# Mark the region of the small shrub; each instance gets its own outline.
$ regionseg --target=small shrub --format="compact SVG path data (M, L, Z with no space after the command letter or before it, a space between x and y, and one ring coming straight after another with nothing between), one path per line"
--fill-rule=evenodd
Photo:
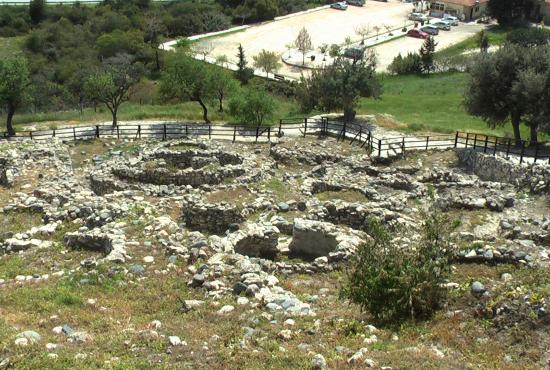
M457 226L435 209L431 209L425 216L421 240L402 249L390 231L378 222L372 222L369 234L373 238L359 248L355 257L351 264L346 283L342 289L341 295L360 305L362 311L368 311L379 323L396 323L411 318L416 319L430 316L445 300L447 291L442 285L450 274L450 231Z
M393 74L399 75L414 74L422 74L422 61L420 55L416 53L409 53L404 57L400 54L396 57L388 67L389 72Z

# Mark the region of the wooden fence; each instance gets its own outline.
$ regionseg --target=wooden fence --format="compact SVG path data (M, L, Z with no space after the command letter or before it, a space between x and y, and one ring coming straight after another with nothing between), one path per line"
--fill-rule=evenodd
M15 136L9 137L6 132L0 132L0 139L19 140L46 140L50 138L57 138L70 141L104 138L115 139L142 139L151 138L161 140L175 139L193 136L208 138L224 139L234 141L271 141L282 136L298 136L315 135L335 137L339 141L346 141L363 149L373 156L380 157L404 156L407 151L437 149L462 148L470 148L494 155L498 154L508 158L515 156L522 162L528 157L535 162L547 160L550 164L550 149L545 142L534 146L523 141L521 146L515 146L513 139L462 132L457 132L453 135L438 134L423 136L394 136L376 137L367 124L347 123L323 117L318 119L306 118L280 120L278 125L268 126L242 126L216 125L201 123L168 122L160 124L119 125L115 127L108 125L82 126L48 130L18 131Z

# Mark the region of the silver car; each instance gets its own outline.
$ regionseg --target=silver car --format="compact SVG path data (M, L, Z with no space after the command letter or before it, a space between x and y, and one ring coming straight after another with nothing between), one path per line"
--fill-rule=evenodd
M433 36L438 35L439 33L439 29L436 27L432 25L426 25L422 27L421 26L420 30Z
M451 27L450 23L441 20L433 23L430 23L431 25L443 30L448 31L452 30L451 29Z
M459 24L459 19L456 17L448 15L447 15L441 20L448 22L453 26L458 26Z

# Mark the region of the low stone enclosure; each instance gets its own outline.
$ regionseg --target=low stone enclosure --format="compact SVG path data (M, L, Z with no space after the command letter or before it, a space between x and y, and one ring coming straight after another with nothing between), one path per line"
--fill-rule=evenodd
M58 140L1 143L10 155L0 154L0 168L9 170L10 181L0 184L0 220L9 220L0 236L0 254L60 252L81 259L72 271L88 271L101 264L137 275L143 274L143 251L154 251L182 264L190 271L189 286L204 292L205 296L246 295L265 310L293 315L314 315L313 307L279 285L277 274L312 274L340 269L369 237L370 224L376 220L399 232L399 242L403 249L420 237L424 211L432 204L461 222L453 243L455 262L515 263L537 268L547 267L550 242L549 166L539 164L520 164L471 149L430 150L395 156L382 161L369 155L360 141L345 141L323 135L300 137L284 135L272 143L238 142L189 137L173 140L103 140L69 143ZM29 220L25 218L28 212L38 216Z

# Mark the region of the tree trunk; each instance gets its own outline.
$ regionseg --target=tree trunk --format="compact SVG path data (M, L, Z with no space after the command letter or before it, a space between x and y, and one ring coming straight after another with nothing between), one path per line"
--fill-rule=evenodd
M156 67L156 71L160 71L160 63L158 49L159 48L155 48L155 55Z
M117 108L113 108L111 111L112 115L112 126L114 129L117 125Z
M519 147L523 144L522 143L520 129L520 115L518 114L512 114L511 120L513 128L514 137L515 141L515 145Z
M206 106L202 100L203 99L197 99L198 102L201 106L203 110L203 119L206 123L210 123L210 120L208 118L208 110Z
M530 128L530 144L533 145L537 145L538 142L537 127L536 125L531 125Z
M355 117L356 113L356 111L351 107L347 107L349 108L344 108L344 121L348 123L353 121Z
M223 96L220 94L218 98L219 102L219 112L223 112Z
M303 60L302 65L305 65L305 53L301 53L303 54Z
M8 103L7 121L6 126L8 134L8 136L15 136L15 130L14 130L12 122L15 111L15 107L10 103Z

